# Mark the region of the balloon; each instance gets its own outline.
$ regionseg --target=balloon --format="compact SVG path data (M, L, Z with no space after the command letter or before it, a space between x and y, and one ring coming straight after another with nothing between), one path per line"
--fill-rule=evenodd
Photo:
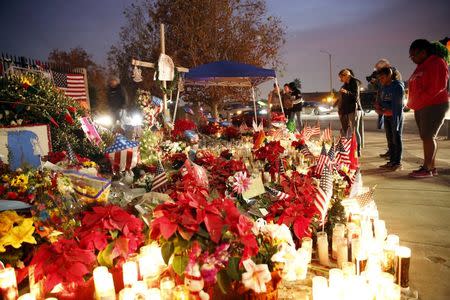
M184 133L184 135L187 141L191 143L197 143L199 142L199 138L198 134L194 131L190 130L185 130Z
M287 129L291 132L295 132L296 128L296 124L295 124L294 120L289 120L287 124Z

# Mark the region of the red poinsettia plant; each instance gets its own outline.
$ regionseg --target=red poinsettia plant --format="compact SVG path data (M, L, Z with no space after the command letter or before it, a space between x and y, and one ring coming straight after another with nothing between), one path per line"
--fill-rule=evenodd
M287 199L275 201L268 209L269 213L266 217L266 221L272 221L279 224L285 224L292 229L295 235L300 241L302 237L311 235L310 225L315 215L317 215L318 211L314 203L317 195L317 190L312 178L308 175L304 175L294 171L290 178L286 175L281 176L281 191L289 195Z
M193 121L186 119L179 119L175 121L174 128L172 131L172 138L176 140L182 139L184 136L184 132L187 130L195 130L198 128L197 127Z
M229 244L234 245L229 248L236 252L244 259L254 255L259 251L256 239L252 232L253 222L246 216L240 213L234 202L230 199L221 197L211 200L206 189L196 188L194 183L191 189L183 192L175 192L171 195L175 202L161 204L154 209L154 218L150 227L150 237L155 240L161 240L163 256L167 262L174 255L172 266L177 274L181 275L185 270L188 263L188 253L194 242L199 243L205 252L213 253L219 245Z
M122 263L130 254L135 252L144 243L143 224L142 220L129 213L120 207L112 205L107 206L99 206L93 207L91 211L85 211L80 226L76 231L76 236L82 249L91 250L97 254L98 263L109 267Z
M80 284L84 282L84 276L91 273L96 263L96 255L90 250L81 248L78 242L74 239L60 239L52 244L42 244L38 249L31 260L30 265L35 267L34 274L36 281L44 279L44 287L45 293L50 292L57 284L71 284L73 283ZM19 276L19 280L24 274L26 277L26 272L22 272L22 276Z
M281 156L285 150L285 148L281 146L280 141L273 141L266 143L261 147L254 152L255 159L267 162L270 166L269 171L272 175L279 171L280 164L280 160Z

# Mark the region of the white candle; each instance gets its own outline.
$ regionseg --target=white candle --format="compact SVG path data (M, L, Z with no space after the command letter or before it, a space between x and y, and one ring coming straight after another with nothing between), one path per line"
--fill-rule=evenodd
M312 280L313 299L316 300L327 300L328 298L328 285L327 280L325 277L319 276L314 276Z
M411 255L411 249L407 247L401 246L397 248L396 253L397 258L396 261L396 266L395 270L396 276L396 283L398 283L402 288L406 288L409 287L409 270Z
M119 296L119 300L135 300L136 296L136 295L135 291L131 288L128 288L126 287L120 291Z
M345 237L345 225L343 224L337 223L333 229L332 240L332 258L336 260L337 258L337 248L338 240Z
M319 262L320 264L325 266L329 266L329 261L328 244L328 240L326 232L318 232L317 235L317 242L318 248Z
M138 270L137 263L133 261L128 261L123 264L122 268L123 272L123 278L124 286L127 287L131 287L137 280L138 282Z
M175 282L169 277L165 277L161 279L160 284L161 298L164 300L171 300L174 287L175 287Z
M389 234L387 237L386 242L386 244L394 246L399 246L400 240L398 235L393 234Z
M27 293L23 295L18 298L17 300L36 300L36 298L34 294L30 293Z
M312 254L313 240L309 237L305 237L301 239L303 240L302 241L301 248L302 248L308 251L308 263L310 263L312 259Z
M343 299L344 277L343 273L341 269L334 268L329 270L329 285L330 293L336 297L332 299Z
M339 238L337 241L337 264L339 268L342 268L343 262L347 262L348 260L348 248L347 239L345 238Z
M345 277L348 277L352 275L356 275L356 271L355 264L352 262L343 262L342 265L342 271Z
M375 238L379 241L383 241L386 239L387 235L387 231L386 227L385 222L384 220L375 220L374 223Z
M310 255L309 254L309 250L302 248L298 248L296 256L294 262L294 267L296 278L296 280L302 280L306 279L307 272L308 268L309 259Z
M3 299L8 300L13 299L17 299L18 295L17 282L14 268L9 267L0 270L0 288Z
M351 260L352 262L356 262L356 256L357 258L361 250L361 242L359 238L353 238L351 241L351 251L352 255Z
M139 257L139 267L140 275L144 278L149 277L153 277L157 276L159 271L159 267L156 262L152 256L146 255L144 254Z
M111 273L110 273L98 268L102 268L101 267L97 267L93 272L94 276L94 282L96 297L96 299L107 300L114 300L115 298L115 290L113 278Z
M148 294L149 298L147 299L157 300L161 300L161 294L159 289L157 288L151 288L150 290L149 288Z

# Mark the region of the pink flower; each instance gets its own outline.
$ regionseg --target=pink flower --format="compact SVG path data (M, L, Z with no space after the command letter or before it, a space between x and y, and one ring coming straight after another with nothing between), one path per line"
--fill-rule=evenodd
M232 186L233 192L238 193L236 194L241 194L245 191L248 190L250 183L250 177L248 177L246 172L240 171L239 170L232 178Z

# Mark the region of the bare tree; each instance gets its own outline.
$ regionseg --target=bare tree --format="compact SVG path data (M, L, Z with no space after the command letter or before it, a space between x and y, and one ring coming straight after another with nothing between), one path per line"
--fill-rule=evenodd
M159 27L160 22L166 24L166 53L171 56L176 64L191 68L202 64L220 60L229 60L252 64L258 66L264 66L276 68L281 66L279 50L284 43L285 30L278 18L268 15L265 0L145 0L134 4L127 8L124 13L128 23L121 29L119 43L113 46L109 53L109 63L111 68L120 75L121 82L128 88L128 93L132 95L137 87L149 90L154 94L161 93L152 80L152 70L144 70L143 75L145 79L142 83L136 84L131 79L131 58L136 58L148 61L156 61L159 55L160 44ZM209 105L216 114L224 99L235 97L239 91L234 88L212 87L206 89L192 88L187 93L187 99L192 102L200 102Z

